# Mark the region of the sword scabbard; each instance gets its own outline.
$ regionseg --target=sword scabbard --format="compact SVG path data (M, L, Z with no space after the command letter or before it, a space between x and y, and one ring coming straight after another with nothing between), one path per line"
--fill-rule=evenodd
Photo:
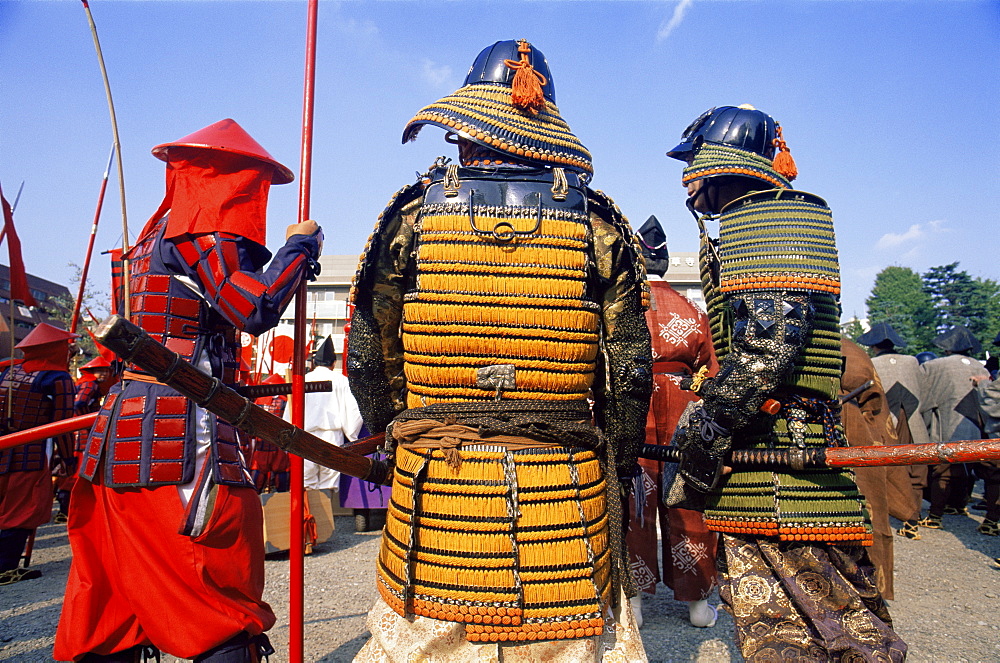
M206 374L158 342L141 329L121 316L113 315L103 322L95 333L101 344L115 352L201 407L215 414L244 432L275 444L284 450L330 468L360 479L386 484L391 477L384 461L368 458L332 445L268 412L217 379Z

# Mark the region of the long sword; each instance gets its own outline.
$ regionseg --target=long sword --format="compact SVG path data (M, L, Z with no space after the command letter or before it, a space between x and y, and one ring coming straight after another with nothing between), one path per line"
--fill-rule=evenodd
M925 465L936 464L976 462L1000 460L1000 438L995 439L967 440L942 443L909 444L903 445L817 448L751 449L732 450L727 457L727 464L734 467L785 468L796 470L824 468ZM679 448L665 445L643 444L638 455L643 458L678 464L683 454Z

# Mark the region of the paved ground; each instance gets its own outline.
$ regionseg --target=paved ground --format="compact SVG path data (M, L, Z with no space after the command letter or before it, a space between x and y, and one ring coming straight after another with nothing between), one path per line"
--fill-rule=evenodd
M896 537L896 598L891 607L897 630L910 646L910 662L1000 662L1000 567L993 560L1000 555L1000 537L981 536L974 531L981 517L973 517L945 516L946 531L923 530L923 539L917 542ZM334 536L306 559L305 660L333 662L350 661L366 640L365 614L374 596L374 561L378 546L378 534L354 532L354 518L338 517ZM40 528L33 565L44 573L43 578L0 588L0 661L49 661L70 557L64 526L52 524ZM643 637L650 661L690 661L716 663L742 660L732 643L730 618L722 614L717 627L697 630L686 623L686 607L673 601L665 587L657 595L645 599ZM279 620L269 636L278 652L271 661L287 661L287 559L268 560L266 598L274 607ZM176 660L166 655L165 663Z

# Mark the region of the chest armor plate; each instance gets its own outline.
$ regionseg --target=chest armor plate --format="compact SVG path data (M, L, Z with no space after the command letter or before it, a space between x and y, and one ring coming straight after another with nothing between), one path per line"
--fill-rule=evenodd
M592 232L587 211L586 194L575 175L542 169L438 169L427 191L416 228L416 288L405 296L403 334L409 407L437 402L488 400L496 398L559 400L586 399L592 384L598 347L599 309L588 289L592 250Z
M86 442L79 476L91 481L104 460L104 485L149 487L187 483L194 478L197 411L194 404L169 387L129 379L112 389L105 401ZM234 383L238 366L239 330L226 323L198 294L173 275L165 262L162 234L166 221L165 217L154 230L131 251L130 320L141 327L156 340L196 365L207 359L213 375L228 383ZM209 425L212 442L211 462L216 483L245 486L249 481L244 470L235 429L212 416ZM129 369L141 373L136 366Z

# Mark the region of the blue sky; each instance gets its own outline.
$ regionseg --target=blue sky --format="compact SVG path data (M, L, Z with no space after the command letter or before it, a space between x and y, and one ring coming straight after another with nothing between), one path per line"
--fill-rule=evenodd
M673 251L696 250L695 224L683 205L679 163L664 156L690 121L713 105L751 103L778 119L801 172L795 186L826 198L834 212L841 255L845 317L863 313L875 273L889 264L921 270L957 261L972 275L997 280L997 202L1000 198L1000 85L995 64L1000 47L1000 3L967 1L857 2L629 1L465 2L320 2L312 214L325 228L325 254L359 253L388 197L441 154L455 156L440 131L427 127L414 144L400 145L401 129L419 108L458 88L478 51L498 39L526 38L547 54L562 115L595 156L594 186L612 195L636 228L652 213L665 225ZM91 1L111 79L122 143L129 227L136 234L163 197L163 166L148 150L226 117L233 117L278 159L297 172L301 131L305 2L121 2ZM23 179L26 185L15 215L29 272L68 284L72 262L82 264L98 190L112 140L105 96L86 18L79 1L0 1L0 183L11 200ZM269 243L274 249L297 214L298 184L271 188ZM98 251L118 245L122 227L116 180L111 179L97 242ZM93 265L91 282L102 288L109 275L103 257Z

